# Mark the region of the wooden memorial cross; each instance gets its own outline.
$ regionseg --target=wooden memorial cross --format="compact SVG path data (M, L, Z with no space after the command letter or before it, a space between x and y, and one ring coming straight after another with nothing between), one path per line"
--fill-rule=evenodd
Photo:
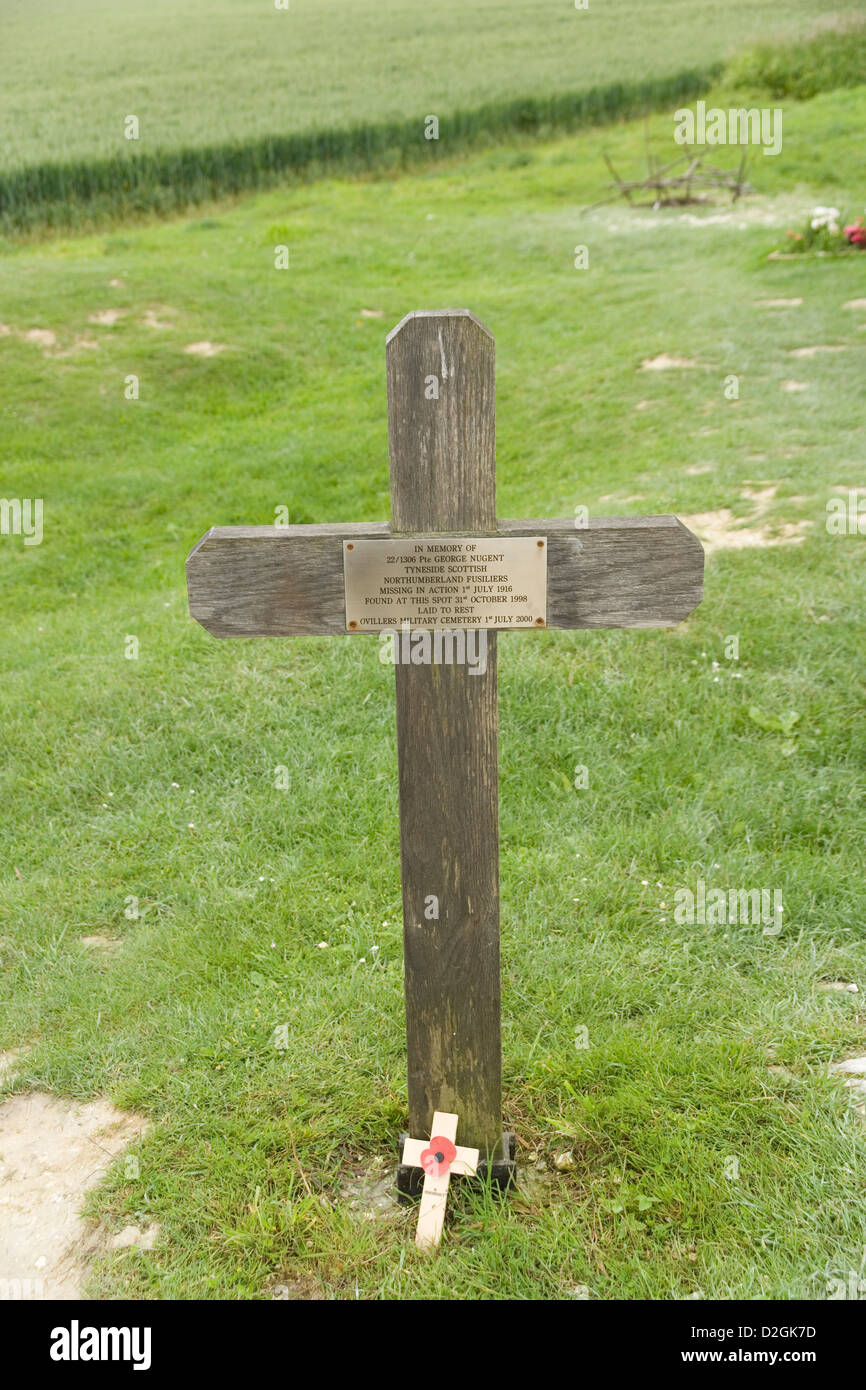
M434 1249L439 1243L443 1227L450 1177L453 1173L471 1177L477 1172L479 1165L479 1150L456 1145L458 1115L436 1111L433 1116L430 1141L422 1141L408 1137L404 1139L401 1164L406 1169L423 1171L424 1175L415 1244L422 1249Z
M462 310L409 313L388 336L386 346L392 523L212 527L186 560L191 615L213 635L225 637L358 634L408 624L410 632L487 637L486 670L448 660L395 664L410 1135L430 1134L434 1111L459 1114L462 1137L484 1155L479 1170L507 1184L513 1171L510 1138L502 1132L501 1102L496 629L523 625L563 629L669 626L685 618L702 599L703 552L699 541L673 516L543 520L496 520L495 498L494 340L472 313ZM403 1164L397 1177L401 1191L416 1191L421 1171Z

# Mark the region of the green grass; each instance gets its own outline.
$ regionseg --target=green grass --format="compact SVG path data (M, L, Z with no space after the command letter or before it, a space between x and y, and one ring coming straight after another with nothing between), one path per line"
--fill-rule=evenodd
M864 1129L825 1064L864 1049L862 995L821 992L822 980L864 979L862 620L866 591L862 537L830 537L823 524L829 489L861 481L864 315L841 305L863 294L858 261L767 263L765 252L818 201L856 207L864 202L866 86L786 109L783 154L752 169L761 194L725 219L610 207L582 214L606 182L602 147L624 172L644 165L643 124L458 160L401 180L327 181L210 209L206 218L10 250L0 263L3 310L3 496L45 497L44 544L0 540L4 842L0 873L0 1046L31 1045L17 1084L83 1097L102 1092L151 1116L137 1181L117 1165L90 1205L108 1225L160 1221L155 1250L107 1255L94 1273L93 1293L136 1298L264 1297L275 1282L339 1298L567 1297L582 1284L597 1298L822 1297L827 1278L859 1269L864 1242ZM387 517L384 333L412 307L467 305L496 333L500 515L570 515L579 502L598 512L753 513L746 491L775 483L767 524L809 523L802 544L720 552L709 559L704 605L674 631L505 635L500 660L505 1113L527 1152L573 1151L575 1168L504 1204L462 1193L453 1202L445 1260L420 1265L411 1244L412 1212L362 1223L339 1195L344 1179L390 1155L406 1115L393 686L373 641L216 642L188 619L183 576L185 552L211 523L268 522L283 503L297 522ZM786 907L783 934L676 924L671 893L699 878L722 887L780 887ZM749 718L749 706L800 713L796 743ZM694 358L696 368L645 373L640 362L663 352ZM656 119L650 137L673 152L671 119ZM202 339L227 345L210 360L183 351ZM273 270L274 241L290 244L291 270ZM790 357L802 345L845 345L841 353ZM113 328L88 322L109 306L126 311ZM112 954L81 947L93 932L114 939ZM590 271L573 270L574 244L590 245ZM53 350L22 336L35 327L57 333ZM290 793L274 789L275 765L290 767ZM576 763L590 768L589 789L572 788ZM123 398L128 374L140 376L140 400ZM798 308L764 308L767 298L803 298ZM739 634L739 663L724 659L729 634ZM740 376L739 401L724 398L729 373ZM140 639L139 660L123 659L128 634ZM273 1047L273 1029L287 1024L288 1048Z
M0 233L16 234L37 228L92 227L111 217L170 212L209 198L322 172L403 166L515 132L548 133L676 105L706 89L730 56L771 33L776 67L786 53L808 65L811 48L790 48L823 19L831 27L821 40L821 87L832 83L846 20L863 14L855 0L792 0L781 13L772 0L733 0L723 7L694 5L691 0L623 0L578 11L566 0L485 0L470 6L450 0L425 8L414 1L292 0L291 11L277 11L264 0L153 0L146 8L127 0L86 7L68 0L7 0L0 33L9 62L0 121ZM441 119L439 142L424 139L424 120L431 113ZM128 114L140 120L139 140L123 138ZM747 71L750 80L759 80L766 62L759 54ZM843 63L857 67L847 47Z
M729 80L739 87L768 92L774 101L789 98L804 100L828 90L861 85L866 67L866 29L857 23L836 25L818 30L809 39L781 47L777 44L762 43L736 56L728 66Z

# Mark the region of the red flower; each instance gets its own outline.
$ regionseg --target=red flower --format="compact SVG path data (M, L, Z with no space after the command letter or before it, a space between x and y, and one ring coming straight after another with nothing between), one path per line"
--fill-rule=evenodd
M448 1172L451 1164L456 1157L457 1151L455 1145L448 1138L441 1136L433 1136L430 1142L430 1147L422 1151L420 1158L421 1165L425 1172L431 1176L436 1177L442 1176Z
M859 218L858 222L844 227L843 232L846 239L850 244L861 246L866 246L866 228L863 224L863 220Z

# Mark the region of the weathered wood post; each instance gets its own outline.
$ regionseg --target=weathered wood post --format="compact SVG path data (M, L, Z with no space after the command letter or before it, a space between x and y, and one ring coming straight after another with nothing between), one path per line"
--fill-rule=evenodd
M489 632L485 674L472 673L466 664L395 665L396 682L410 1134L429 1133L434 1110L458 1114L462 1139L488 1157L507 1158L502 1152L498 839L498 774L496 633ZM386 339L392 535L486 535L496 531L494 339L472 314L411 313Z

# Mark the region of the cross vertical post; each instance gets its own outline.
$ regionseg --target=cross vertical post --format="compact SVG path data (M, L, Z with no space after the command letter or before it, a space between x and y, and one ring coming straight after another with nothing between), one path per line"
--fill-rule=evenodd
M464 1140L488 1159L503 1158L501 1087L496 633L490 631L485 674L472 673L466 664L396 664L396 689L410 1134L429 1133L435 1111L459 1113ZM495 462L494 343L491 335L468 310L409 314L387 338L387 369L392 535L491 534L496 532Z

